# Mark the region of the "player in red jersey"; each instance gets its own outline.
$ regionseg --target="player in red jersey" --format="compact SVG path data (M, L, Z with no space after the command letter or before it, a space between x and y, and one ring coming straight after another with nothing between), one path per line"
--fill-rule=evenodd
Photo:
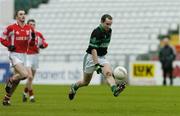
M35 40L35 45L33 46L29 46L27 50L27 53L26 66L30 75L30 76L27 81L24 89L23 96L23 102L26 102L27 100L28 95L29 93L30 102L35 102L34 91L33 93L32 82L33 81L36 71L36 70L38 67L38 60L39 48L43 49L47 47L48 45L45 41L45 39L42 34L43 33L41 33L37 31L35 31L36 37ZM35 30L35 27L36 23L34 19L29 19L27 23L27 24L31 25L31 27Z
M25 11L23 10L18 10L16 13L16 20L17 22L6 27L6 28L3 33L3 37L2 38L1 43L8 48L9 52L10 65L12 66L14 75L7 81L5 89L6 90L6 94L3 100L3 105L10 105L10 99L12 95L20 81L30 77L30 76L28 73L28 71L25 66L26 60L26 54L28 46L28 43L30 43L30 45L34 45L35 43L35 33L33 28L29 25L25 24L25 16L26 18Z

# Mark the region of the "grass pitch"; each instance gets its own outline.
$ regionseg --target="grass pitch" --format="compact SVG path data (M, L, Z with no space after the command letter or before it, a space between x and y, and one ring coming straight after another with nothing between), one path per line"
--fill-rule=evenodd
M23 85L20 85L15 92L12 98L11 102L12 106L2 106L0 103L0 116L180 116L180 87L174 87L168 86L169 87L156 86L128 86L122 94L118 97L114 97L111 92L109 87L106 85L94 86L90 86L79 89L77 94L74 100L70 101L67 95L69 90L69 86L47 85L36 85L34 86L36 98L36 102L34 103L26 102L28 103L22 103L22 95ZM4 86L2 83L0 86L0 98L2 99L4 95Z

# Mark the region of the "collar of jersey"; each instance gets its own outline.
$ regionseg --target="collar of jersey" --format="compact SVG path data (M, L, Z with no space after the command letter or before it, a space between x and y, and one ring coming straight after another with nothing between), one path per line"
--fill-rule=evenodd
M21 27L16 21L16 25L20 27L21 28L25 27L26 24L25 23L23 27Z
M99 26L99 27L102 32L104 32L105 31L103 26L102 25L101 23Z

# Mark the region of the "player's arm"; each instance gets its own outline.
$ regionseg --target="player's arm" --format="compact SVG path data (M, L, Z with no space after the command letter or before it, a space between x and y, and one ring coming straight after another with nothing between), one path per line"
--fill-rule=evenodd
M4 37L0 38L1 40L1 44L6 47L10 46L10 43L8 39L6 38L2 38Z
M6 47L7 47L9 51L14 51L16 49L14 45L11 45L11 43L9 39L7 38L1 38L1 44Z
M30 46L34 46L35 45L35 41L36 35L35 31L31 26L30 31L30 43L29 41Z
M100 40L99 42L100 38L99 35L101 35L97 32L99 31L94 30L91 35L89 46L91 49L91 53L93 61L95 65L95 69L98 74L102 72L101 66L102 68L103 66L99 64L98 57L97 49L98 49L100 42L99 44Z
M10 46L10 42L8 37L10 30L9 32L10 28L11 27L8 27L3 31L1 39L1 44L6 47Z
M97 50L99 46L99 37L100 39L99 34L97 30L94 30L91 35L89 45L89 49L90 47L92 57L94 64L97 64L98 62L98 57Z
M94 64L98 64L98 60L97 51L96 49L92 49L91 51L92 57Z
M9 25L4 31L1 38L0 39L1 44L6 47L7 47L9 51L14 51L15 49L14 43L13 44L12 46L12 40L10 41L9 37L10 39L10 37L14 39L14 38L13 33L14 35L13 31ZM13 43L14 41L13 39Z
M34 41L35 41L36 36L34 28L31 27L31 40Z
M99 61L98 63L98 59L97 50L96 49L92 49L91 52L93 61L95 65L95 69L97 73L97 74L102 73L102 69L100 69L104 66L100 65Z
M97 50L96 49L92 49L91 52L93 61L95 65L95 69L97 73L97 74L102 73L102 69L100 69L104 66L100 65L99 61L98 63L98 59Z

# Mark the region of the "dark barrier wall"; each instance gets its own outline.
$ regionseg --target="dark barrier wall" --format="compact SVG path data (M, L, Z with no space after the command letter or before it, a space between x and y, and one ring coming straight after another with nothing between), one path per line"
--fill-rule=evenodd
M49 0L15 0L15 11L14 9L15 12L20 9L24 9L26 12L27 13L28 13L30 8L38 8L38 6L42 3L48 3Z

